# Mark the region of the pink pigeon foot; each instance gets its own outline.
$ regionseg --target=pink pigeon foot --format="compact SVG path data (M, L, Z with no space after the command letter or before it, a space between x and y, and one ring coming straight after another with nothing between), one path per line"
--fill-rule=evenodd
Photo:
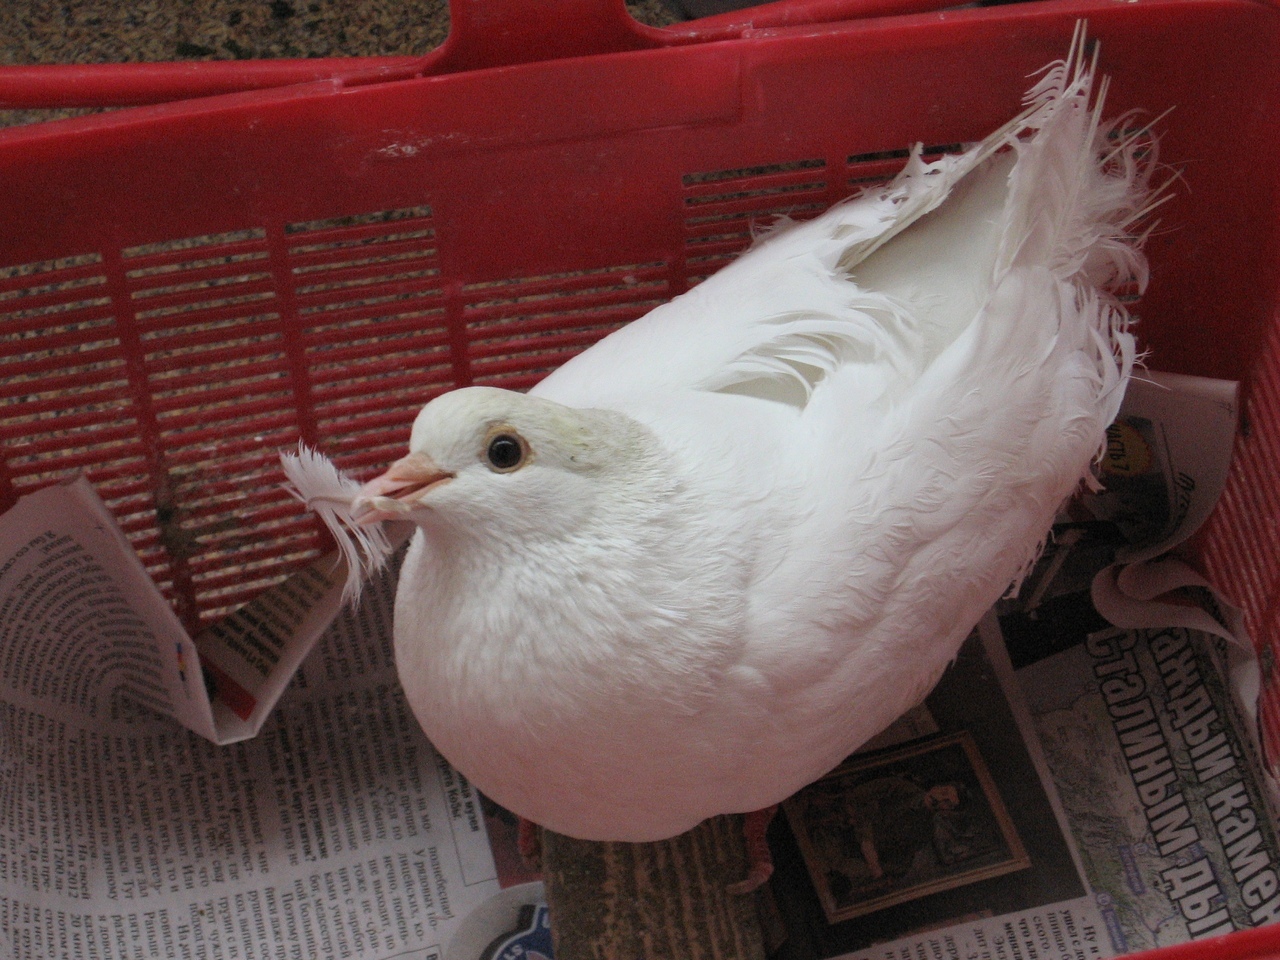
M749 893L759 888L771 877L774 868L771 853L767 843L766 835L768 827L777 811L777 804L767 808L745 814L743 821L743 831L745 836L748 864L747 877L743 880L729 885L728 889L731 894L741 895Z
M541 843L540 826L529 820L519 816L518 820L517 849L523 859L530 869L537 870L541 868Z

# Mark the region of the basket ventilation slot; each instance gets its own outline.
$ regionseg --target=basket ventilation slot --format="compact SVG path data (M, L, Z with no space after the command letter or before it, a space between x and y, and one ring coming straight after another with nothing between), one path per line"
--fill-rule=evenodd
M451 357L430 208L409 208L198 236L0 269L0 434L5 456L0 472L0 495L7 506L23 493L83 470L117 517L149 571L191 629L218 618L328 548L318 526L281 488L277 454L304 439L322 446L346 467L363 473L401 453L412 417L427 398L459 384L456 358Z
M344 468L360 474L402 455L412 419L426 400L457 385L431 208L422 206L346 218L291 224L286 230L289 273L292 280L315 419L315 434L325 452Z
M550 372L609 333L644 314L670 297L666 263L655 262L617 266L580 272L520 278L469 284L462 288L463 307L471 381L478 384L525 390Z
M826 161L821 158L753 167L688 174L681 179L684 189L685 258L688 285L693 286L729 263L748 247L757 233L781 217L803 220L821 213L832 201L828 188Z
M101 254L85 255L0 269L0 436L5 452L3 471L5 506L24 492L65 478L78 469L86 472L132 533L140 529L138 515L149 511L148 487L138 479L146 474L145 449L129 384L129 375Z
M171 567L180 610L187 622L214 618L276 580L281 560L306 556L314 538L306 524L290 522L287 496L279 489L276 450L296 443L299 433L284 315L286 299L273 264L268 231L255 228L222 234L197 236L124 249L121 254L122 284L145 383L150 425L158 447L153 468L154 535Z
M749 247L754 237L782 217L800 221L809 219L862 189L889 181L906 163L910 151L898 149L844 155L842 161L831 164L820 158L684 175L682 182L684 190L685 259L688 285L694 286L736 258ZM961 144L924 147L923 154L927 161L961 149Z

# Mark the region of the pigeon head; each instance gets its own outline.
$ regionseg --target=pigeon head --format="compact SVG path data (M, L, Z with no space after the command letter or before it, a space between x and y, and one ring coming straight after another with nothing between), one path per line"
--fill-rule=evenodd
M468 387L445 394L423 407L412 428L408 454L360 489L361 523L390 519L411 520L419 524L526 526L537 529L570 523L590 507L602 488L601 478L630 475L634 463L644 459L645 439L637 423L624 415L597 410L581 410L536 397L488 387Z

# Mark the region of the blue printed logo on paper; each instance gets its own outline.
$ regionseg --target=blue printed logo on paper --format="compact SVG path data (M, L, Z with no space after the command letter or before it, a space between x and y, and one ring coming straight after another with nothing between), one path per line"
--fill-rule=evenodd
M515 930L500 937L482 954L482 960L554 960L548 908L545 904L529 904L522 907Z

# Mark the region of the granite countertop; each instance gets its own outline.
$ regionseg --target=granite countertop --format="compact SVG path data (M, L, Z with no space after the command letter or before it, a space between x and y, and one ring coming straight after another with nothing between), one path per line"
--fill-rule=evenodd
M447 34L449 20L447 0L131 0L127 4L116 0L11 0L0 5L0 64L73 63L422 54L441 44ZM683 19L677 0L641 0L627 5L639 21L653 25L666 25Z
M149 0L0 0L0 65L68 64L366 56L423 55L443 42L449 31L448 0ZM628 0L628 9L640 22L659 27L687 19L685 3L727 3L739 7L755 0ZM77 109L37 110L0 109L0 127L28 124L90 112Z

